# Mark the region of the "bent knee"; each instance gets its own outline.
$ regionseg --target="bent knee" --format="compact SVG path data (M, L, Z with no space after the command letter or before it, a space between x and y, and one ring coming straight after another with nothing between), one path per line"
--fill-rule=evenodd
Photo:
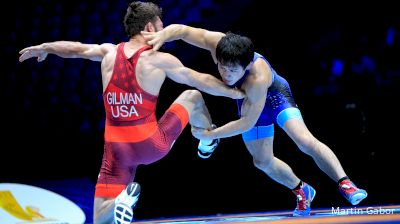
M196 90L185 90L182 94L182 98L186 100L195 101L202 100L202 95L200 91Z
M269 169L271 166L273 162L273 157L269 158L270 157L265 157L263 158L253 158L253 163L256 168L263 170Z

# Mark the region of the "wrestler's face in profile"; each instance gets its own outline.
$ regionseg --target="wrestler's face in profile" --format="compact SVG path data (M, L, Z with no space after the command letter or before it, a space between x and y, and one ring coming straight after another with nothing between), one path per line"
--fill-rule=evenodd
M218 69L224 83L228 85L232 85L236 83L240 78L242 78L245 73L246 70L242 66L238 64L234 64L224 65L218 62Z

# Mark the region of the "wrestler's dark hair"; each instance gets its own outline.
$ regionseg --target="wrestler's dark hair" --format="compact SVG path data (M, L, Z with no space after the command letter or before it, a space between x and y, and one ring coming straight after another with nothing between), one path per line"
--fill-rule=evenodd
M127 9L124 19L124 23L125 31L129 38L130 38L140 33L144 28L148 22L154 23L157 16L161 18L162 12L161 8L155 4L150 2L145 2L135 1L130 3Z
M216 57L219 63L223 65L229 66L233 66L238 64L245 68L253 60L254 54L254 46L251 40L247 37L235 34L229 32L218 42L216 50Z

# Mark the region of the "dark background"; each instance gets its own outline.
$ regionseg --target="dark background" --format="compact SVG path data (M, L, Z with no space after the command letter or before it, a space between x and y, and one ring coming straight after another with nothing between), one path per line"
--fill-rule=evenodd
M399 175L398 116L398 102L400 82L400 16L393 5L381 4L360 4L352 6L334 1L329 1L316 5L254 1L200 0L176 1L154 1L164 9L163 20L165 26L176 22L223 32L231 31L248 36L253 40L257 52L263 54L278 73L289 81L296 101L311 132L335 152L347 173L356 184L368 191L369 196L361 205L399 204L400 196L396 179ZM62 59L51 55L41 64L32 59L22 63L18 62L18 51L27 46L58 40L80 41L84 43L117 43L127 40L123 30L122 19L129 1L100 0L96 1L61 1L39 0L14 2L2 12L1 53L2 57L1 94L1 125L0 182L13 182L37 185L64 195L82 207L87 215L87 221L91 223L93 194L103 152L104 113L102 98L100 63L77 59ZM289 190L275 182L253 166L251 157L245 147L240 136L224 139L212 157L207 160L199 159L196 151L197 143L187 127L168 156L154 164L139 167L136 179L142 186L142 193L135 212L138 219L181 216L212 215L223 213L236 213L295 209L295 197ZM350 206L338 192L336 184L320 171L311 158L302 153L276 124L274 148L275 155L288 163L299 177L313 186L318 193L312 207ZM164 45L164 51L174 54L187 66L202 72L218 73L208 52L178 41ZM236 118L236 106L233 100L203 94L215 124L219 126ZM160 117L177 96L188 87L167 80L160 93L157 113Z

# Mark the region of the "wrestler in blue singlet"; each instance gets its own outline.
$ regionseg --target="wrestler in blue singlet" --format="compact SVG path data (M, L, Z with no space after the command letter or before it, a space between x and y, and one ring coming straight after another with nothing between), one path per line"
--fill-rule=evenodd
M278 75L275 71L270 65L268 61L261 55L257 53L254 53L253 63L259 58L263 59L270 67L272 71L272 83L268 90L268 92L265 106L261 114L254 127L248 131L241 134L244 140L245 141L249 141L274 136L274 123L277 123L282 129L285 122L290 119L295 118L302 119L301 113L296 104L293 97L288 83L285 79ZM240 88L243 83L246 79L249 73L247 70L243 77L239 80L232 86L235 87ZM241 107L243 102L243 98L237 101L238 111L239 118L241 115Z

